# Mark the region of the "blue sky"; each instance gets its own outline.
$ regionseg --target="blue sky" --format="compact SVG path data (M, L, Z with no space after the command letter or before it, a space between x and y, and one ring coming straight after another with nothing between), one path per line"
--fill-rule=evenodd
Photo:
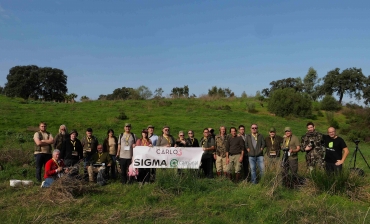
M254 95L256 91L268 87L271 81L291 77L304 77L311 65L322 78L329 71L337 67L343 69L351 67L362 68L364 75L370 75L370 28L370 1L192 1L188 0L154 1L92 1L52 1L0 0L0 86L4 86L10 68L17 65L28 65L32 64L42 67L52 67L62 69L68 77L68 91L95 99L101 94L110 94L115 88L147 86L153 91L160 87L164 89L165 95L169 94L172 88L188 85L191 93L198 95L207 93L211 86L228 87L238 95L245 91L249 95Z

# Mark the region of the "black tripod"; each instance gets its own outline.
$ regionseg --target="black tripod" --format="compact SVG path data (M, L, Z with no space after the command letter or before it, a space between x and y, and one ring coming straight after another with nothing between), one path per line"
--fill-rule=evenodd
M354 143L356 144L355 151L353 153L352 157L350 161L350 165L351 164L353 157L354 159L353 168L351 168L355 170L357 169L356 166L357 153L358 151L361 155L363 159L367 165L370 170L370 167L367 161L361 151L359 147L358 146L358 145L360 141L361 140L355 140Z

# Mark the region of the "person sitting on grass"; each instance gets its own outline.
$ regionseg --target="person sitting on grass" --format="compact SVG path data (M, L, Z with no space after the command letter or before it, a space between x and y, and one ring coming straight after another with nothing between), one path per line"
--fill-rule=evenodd
M90 163L87 169L88 169L89 181L91 182L95 182L95 173L97 173L97 183L103 186L106 182L104 178L106 171L106 166L110 167L112 163L111 157L110 156L108 152L103 152L103 147L100 143L97 147L97 153L93 154L90 160Z
M52 159L48 160L45 166L45 170L44 179L46 179L42 182L41 187L45 188L50 187L51 184L57 179L61 177L64 173L68 173L68 169L63 169L65 165L64 166L64 161L61 159L59 159L60 155L60 151L57 149L55 149L52 154Z

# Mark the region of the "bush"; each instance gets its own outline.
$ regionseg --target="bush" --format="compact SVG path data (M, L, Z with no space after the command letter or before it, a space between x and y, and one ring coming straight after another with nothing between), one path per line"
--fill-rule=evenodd
M341 106L334 97L330 95L326 95L321 102L321 108L322 110L331 111L337 111L341 109Z
M216 106L216 110L226 110L231 111L231 107L228 105L222 105L217 107Z
M317 115L319 117L323 117L325 115L320 111L322 110L318 110Z
M293 115L301 117L309 117L312 113L312 101L308 95L304 93L297 92L292 88L287 88L283 89L278 89L273 92L269 100L268 111L282 117L290 115Z
M258 112L255 108L255 103L249 103L245 104L247 105L247 111L250 113L254 113Z
M117 119L122 120L127 120L128 118L128 117L124 112L120 112L120 113L117 118Z
M329 124L329 126L336 128L334 129L339 129L339 125L338 120L337 122L334 118L334 113L332 112L326 112L326 117L327 121Z

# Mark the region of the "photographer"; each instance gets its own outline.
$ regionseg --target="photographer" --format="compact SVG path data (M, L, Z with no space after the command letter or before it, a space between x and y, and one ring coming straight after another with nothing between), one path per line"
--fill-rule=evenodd
M325 149L326 147L325 162L325 169L328 174L341 172L340 171L342 170L342 165L344 162L349 152L348 148L345 142L342 138L337 136L335 128L329 126L328 131L328 135L324 135L323 137L324 143Z
M286 184L288 179L289 173L289 170L292 175L292 178L297 178L298 166L298 153L300 150L300 142L297 136L293 135L290 127L285 127L284 132L285 130L285 135L282 146L283 147L284 155L287 155L284 153L287 153L288 158L283 158L283 174L282 172L283 180Z
M45 166L45 170L44 179L46 179L42 182L41 187L45 188L50 187L50 186L56 179L61 177L62 176L64 172L68 173L68 169L64 170L64 165L65 167L63 160L59 159L60 153L61 152L57 149L53 150L52 159L48 160Z

